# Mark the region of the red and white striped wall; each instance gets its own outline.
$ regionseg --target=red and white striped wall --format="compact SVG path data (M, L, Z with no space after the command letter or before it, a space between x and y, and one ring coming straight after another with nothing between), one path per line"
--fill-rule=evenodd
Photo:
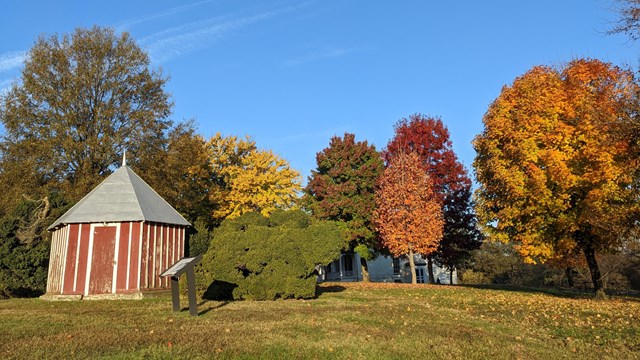
M116 222L118 223L68 224L53 231L47 287L47 294L78 295L119 294L135 293L150 289L166 289L170 287L169 279L159 277L161 273L185 255L185 226L163 224L148 222Z

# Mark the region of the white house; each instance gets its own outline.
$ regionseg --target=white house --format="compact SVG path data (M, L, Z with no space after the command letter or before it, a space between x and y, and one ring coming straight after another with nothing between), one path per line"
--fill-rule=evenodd
M368 261L368 268L371 281L376 282L388 282L411 283L411 275L408 257L394 258L387 256L380 256L372 261ZM362 275L360 263L360 256L356 253L342 253L339 259L324 267L320 267L318 278L319 282L326 281L362 281ZM419 255L414 255L414 259L416 267L417 283L429 283L426 259ZM433 263L433 270L435 281L444 284L449 284L450 279L448 270L439 267ZM453 278L453 283L457 284L457 274L454 269Z

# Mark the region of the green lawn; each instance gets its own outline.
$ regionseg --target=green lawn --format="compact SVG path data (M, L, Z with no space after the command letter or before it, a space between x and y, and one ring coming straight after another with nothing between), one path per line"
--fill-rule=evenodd
M264 302L205 302L200 304L201 316L194 318L189 316L183 299L184 312L173 313L169 296L142 300L110 301L48 302L38 299L16 299L0 301L0 358L97 358L260 358L449 359L640 359L640 300L636 298L617 298L602 302L581 298L571 298L533 292L441 286L390 284L333 284L321 285L317 299Z

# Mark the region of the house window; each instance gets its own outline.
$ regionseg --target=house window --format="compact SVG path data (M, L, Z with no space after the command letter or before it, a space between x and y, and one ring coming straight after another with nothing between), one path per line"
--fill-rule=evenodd
M396 275L400 275L400 259L398 258L393 258L393 274Z
M423 267L416 267L416 277L417 283L425 283L426 278L425 276L425 272Z
M345 254L342 258L343 264L343 271L345 276L353 276L353 255L349 254Z

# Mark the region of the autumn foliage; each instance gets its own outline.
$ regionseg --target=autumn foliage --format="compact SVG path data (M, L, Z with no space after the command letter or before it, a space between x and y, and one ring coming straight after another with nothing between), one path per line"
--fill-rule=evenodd
M432 259L450 270L452 276L453 269L459 269L466 265L471 255L471 251L476 249L481 245L482 235L478 228L471 195L471 181L464 166L459 162L452 146L449 131L440 118L427 116L420 114L413 114L408 119L402 118L395 126L395 135L383 153L385 159L388 163L399 154L410 153L416 153L420 160L420 168L429 176L436 197L442 209L445 219L443 238L436 252L431 255L427 256L429 275L429 281L433 283Z
M408 119L402 118L395 126L395 136L388 144L383 154L385 161L390 162L394 157L404 153L416 153L420 160L419 165L430 177L434 191L440 203L444 203L447 194L470 186L471 182L464 167L458 160L453 150L448 130L441 119L417 114L413 114Z
M375 195L377 207L374 213L374 221L381 238L382 243L395 257L408 256L410 261L412 274L412 282L416 283L415 267L413 260L413 254L420 254L429 255L435 251L443 234L443 223L441 207L430 182L430 177L421 169L419 156L414 153L404 154L400 153L393 158L381 177L378 188Z
M586 257L596 292L604 288L594 253L616 248L637 214L638 206L638 190L632 184L640 164L632 155L629 137L624 135L627 119L625 111L634 100L637 88L631 72L597 60L575 60L560 69L541 66L535 67L503 89L500 95L491 105L483 120L486 129L473 141L477 154L474 164L480 186L478 193L479 214L494 238L516 242L519 253L529 261L544 261L562 254L569 254L578 248Z
M62 192L70 201L77 201L94 187L120 163L123 151L127 150L131 164L145 180L151 173L165 164L156 155L165 150L167 145L166 133L172 129L172 122L169 118L172 104L170 96L164 89L167 78L158 71L151 69L149 57L127 33L117 35L113 29L97 27L89 29L77 29L70 34L39 37L28 53L20 77L0 99L0 120L3 130L0 140L0 212L7 212L21 200L21 193L38 199L52 190Z
M345 133L343 137L333 136L328 147L316 154L317 168L311 172L304 199L305 206L311 211L314 217L321 219L337 221L344 225L347 240L350 244L350 248L360 254L364 280L367 281L368 274L366 260L371 260L375 254L372 250L378 247L378 240L372 220L372 215L375 207L374 192L376 183L384 168L383 162L379 152L366 141L355 141L355 134Z
M219 132L207 142L214 176L213 182L215 186L209 194L210 200L215 207L212 213L215 222L219 222L226 218L234 218L248 212L259 212L266 217L277 209L290 209L294 207L297 196L297 192L301 190L299 173L290 167L288 162L271 151L258 149L254 141L249 136L243 139L235 136L222 136Z
M345 133L343 137L334 136L330 141L329 147L324 149L316 155L318 167L312 171L306 191L308 195L308 205L315 217L323 219L341 221L347 224L349 241L354 241L373 247L375 238L374 230L371 221L371 217L375 206L374 197L375 183L384 169L384 165L380 156L373 145L368 144L367 141L355 142L355 134Z

